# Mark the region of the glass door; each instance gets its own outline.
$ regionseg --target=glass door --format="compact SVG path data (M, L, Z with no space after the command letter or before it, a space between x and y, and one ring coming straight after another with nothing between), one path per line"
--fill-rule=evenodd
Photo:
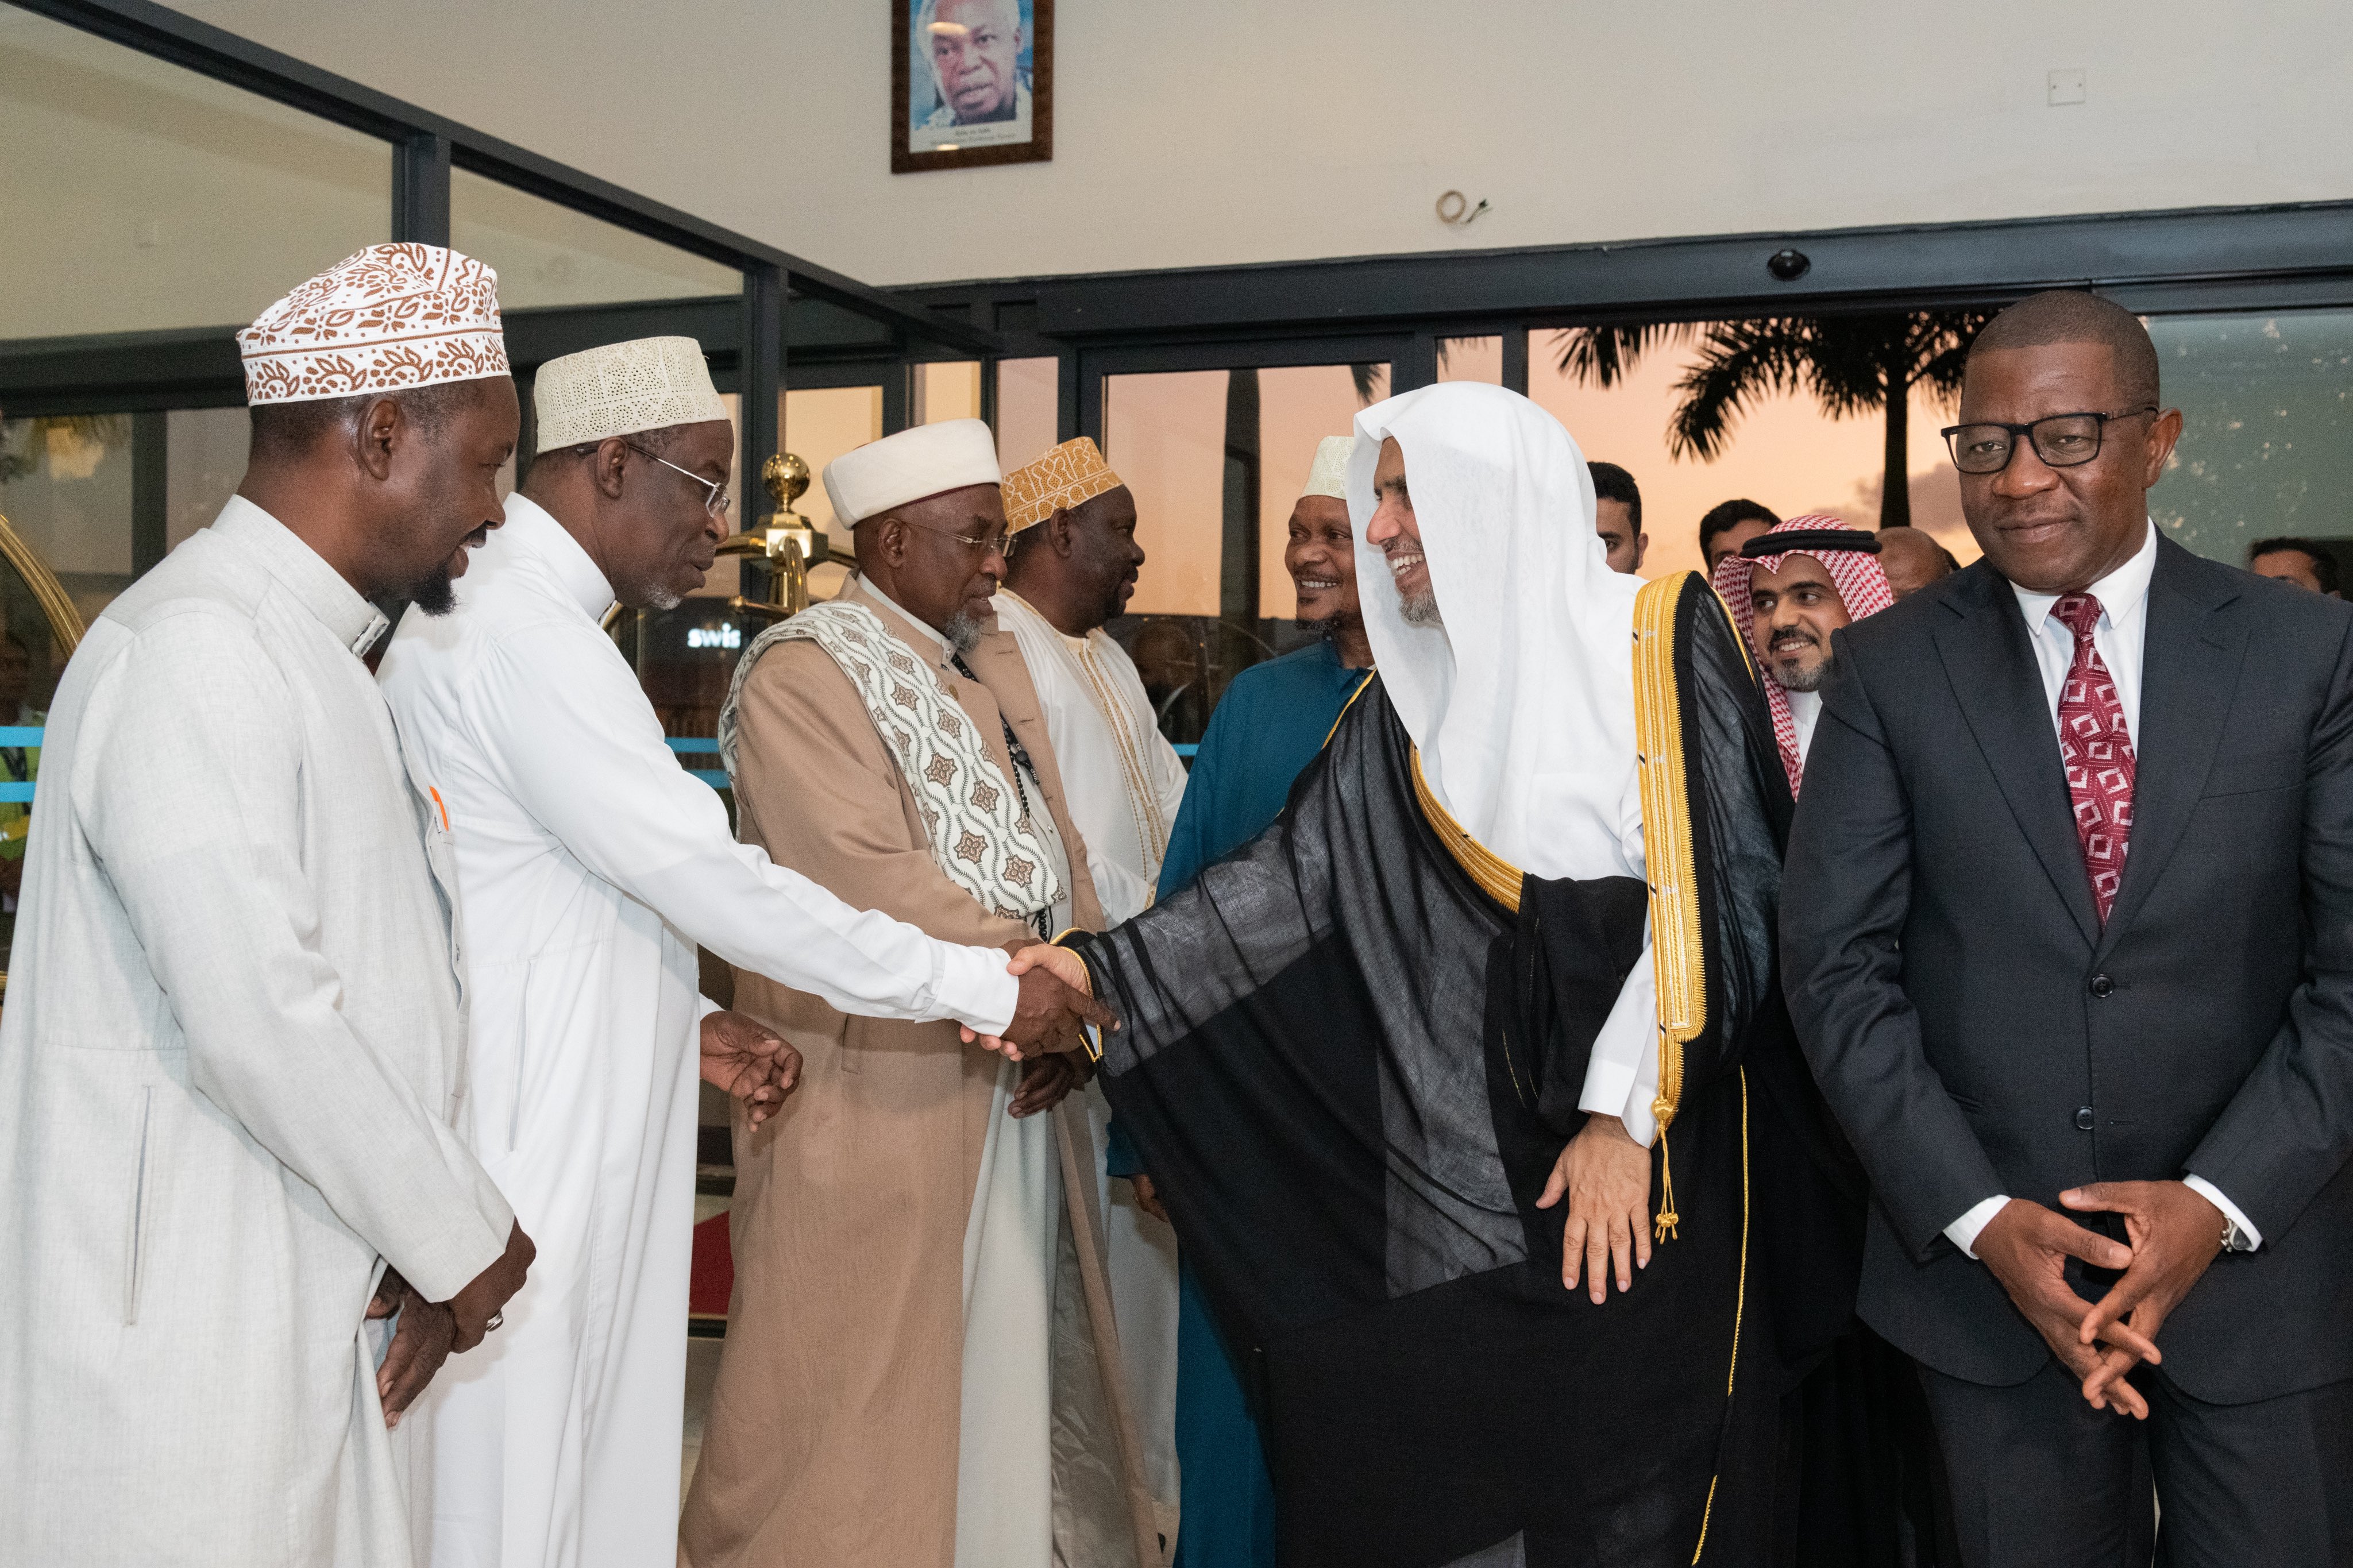
M1289 520L1322 438L1350 434L1356 412L1389 395L1401 340L1376 338L1093 352L1082 355L1082 418L1137 499L1137 538L1148 555L1128 612L1108 628L1129 650L1160 713L1162 731L1186 755L1197 744L1224 689L1242 668L1314 641L1319 632L1294 620L1295 594L1283 563Z

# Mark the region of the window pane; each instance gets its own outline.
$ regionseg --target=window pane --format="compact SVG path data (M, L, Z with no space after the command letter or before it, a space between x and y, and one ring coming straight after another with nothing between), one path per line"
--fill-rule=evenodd
M913 367L914 424L930 424L980 416L980 365L978 362L923 363Z
M0 231L0 339L245 323L304 278L389 235L391 155L389 145L9 5L0 8L0 202L10 219Z
M132 580L132 417L126 414L0 421L0 510L23 542L56 573L86 625Z
M459 168L451 175L451 232L453 247L489 263L498 273L501 308L509 310L551 306L706 297L741 293L740 271Z
M1670 424L1682 400L1674 384L1704 354L1699 337L1670 342L1641 357L1613 388L1576 381L1559 367L1567 333L1537 332L1530 342L1530 396L1565 425L1588 459L1615 462L1631 472L1642 496L1642 529L1650 540L1641 574L1704 569L1696 531L1700 519L1718 503L1734 498L1756 501L1785 518L1810 512L1832 513L1859 527L1877 527L1884 467L1884 426L1878 411L1846 419L1831 419L1809 394L1777 394L1752 399L1731 426L1727 442L1714 460L1674 457L1669 447ZM1952 420L1952 410L1916 391L1907 408L1908 491L1913 518L1966 564L1980 554L1960 514L1957 479L1936 430Z
M2282 534L2342 539L2353 536L2353 311L2306 311L2156 319L2147 323L2160 356L2163 401L2184 410L2184 430L2172 464L2150 496L2152 515L2174 540L2201 554L2242 566L2252 542Z
M247 408L228 408L174 411L166 416L166 499L164 544L167 552L212 523L241 482L246 468L250 423Z
M1480 382L1498 385L1502 384L1502 338L1496 336L1440 339L1437 342L1438 378L1440 382L1456 381Z
M1009 469L1033 461L1055 445L1059 424L1059 359L1050 357L1000 361L997 365L997 432L1000 468Z
M1297 597L1282 563L1289 521L1322 438L1350 434L1356 411L1386 394L1388 365L1326 364L1112 376L1104 385L1105 457L1137 497L1137 538L1148 555L1127 613L1112 628L1132 653L1163 716L1163 731L1178 743L1198 740L1217 700L1238 671L1313 638L1293 623Z
M1128 614L1217 616L1220 610L1220 580L1229 373L1221 370L1123 375L1107 377L1103 398L1106 458L1134 493L1138 512L1137 540L1147 554Z

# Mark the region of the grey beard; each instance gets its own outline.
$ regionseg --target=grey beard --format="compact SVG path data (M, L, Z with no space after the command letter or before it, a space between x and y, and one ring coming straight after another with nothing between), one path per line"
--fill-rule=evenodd
M668 611L675 609L682 603L684 595L664 587L649 590L643 595L640 602L644 607L658 611Z
M1441 627L1443 623L1433 589L1416 595L1403 598L1400 606L1402 617L1408 625L1421 627Z
M1792 677L1782 677L1777 673L1775 677L1787 690L1811 692L1819 690L1829 676L1831 661L1827 658L1811 669L1799 672Z
M977 619L963 610L958 610L940 629L940 634L948 644L953 653L959 657L968 655L976 646L985 629Z

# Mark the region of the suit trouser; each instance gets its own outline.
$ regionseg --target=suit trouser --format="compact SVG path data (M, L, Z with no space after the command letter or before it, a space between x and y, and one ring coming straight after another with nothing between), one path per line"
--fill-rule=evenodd
M2153 1560L2163 1568L2327 1568L2353 1564L2353 1380L2245 1405L2212 1405L2187 1395L2156 1368L2141 1367L2131 1379L2150 1405L2147 1422L2090 1407L2074 1380L2054 1360L2022 1385L1992 1388L1920 1369L1946 1460L1959 1543L1968 1568L2143 1568Z

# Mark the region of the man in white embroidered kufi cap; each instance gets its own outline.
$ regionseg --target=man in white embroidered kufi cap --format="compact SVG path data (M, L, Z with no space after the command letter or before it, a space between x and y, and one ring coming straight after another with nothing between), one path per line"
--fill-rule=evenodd
M49 711L0 1051L0 1563L51 1565L294 1563L410 1568L413 1421L388 1429L451 1350L477 1345L530 1265L531 1242L450 1121L462 1082L463 1025L445 905L447 864L422 841L388 716L363 659L385 627L371 599L406 595L427 614L447 607L469 543L501 521L494 480L519 425L491 269L439 247L374 246L295 289L240 335L252 421L248 472L216 520L112 601L75 650Z
M512 1303L494 1351L436 1386L427 1406L436 1441L431 1559L436 1563L651 1564L674 1552L700 1076L736 1095L749 1126L767 1118L791 1087L798 1058L771 1030L699 996L696 947L850 1013L1038 1037L1075 1030L1067 990L1010 974L1000 947L936 942L907 923L858 908L733 838L718 794L681 768L630 665L599 626L607 607L668 608L702 588L726 526L733 431L694 341L669 336L618 343L548 362L535 378L538 455L448 616L406 616L380 670L419 800L457 865L472 1033L464 1132L541 1247L533 1284Z
M1065 1098L1084 1074L1085 1056L1044 1055L1018 1069L945 1024L849 1016L835 999L739 971L737 1002L782 1031L807 1058L802 1087L764 1128L738 1131L731 1241L736 1272L728 1342L680 1536L686 1560L706 1565L1049 1568L1057 1562L1140 1568L1160 1562L1152 1505L1127 1410L1104 1279L1092 1141L1081 1100ZM979 420L911 428L837 458L823 474L837 518L853 526L858 574L839 596L764 633L741 659L719 726L745 839L845 897L869 900L942 940L1016 948L1102 921L1084 839L1072 817L1047 721L1013 636L992 626L1007 527L992 433Z

